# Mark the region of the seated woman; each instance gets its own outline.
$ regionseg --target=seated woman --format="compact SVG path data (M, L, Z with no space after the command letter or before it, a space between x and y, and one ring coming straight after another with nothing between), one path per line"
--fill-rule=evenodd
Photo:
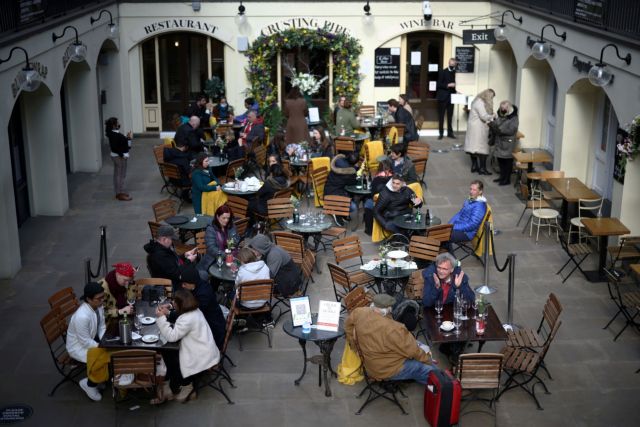
M393 173L401 175L406 183L419 182L419 178L416 172L415 167L411 159L405 156L405 144L394 144L391 148L390 157L392 161L392 165Z
M379 197L374 209L374 214L375 218L384 229L396 233L400 233L403 231L393 223L394 218L410 213L413 207L420 207L423 202L406 184L402 176L395 173L383 190L379 193Z
M169 400L173 399L181 403L196 397L193 385L194 376L216 365L220 359L220 353L216 345L210 328L203 314L198 308L198 303L192 292L185 289L178 289L174 295L174 303L177 317L172 326L166 316L170 314L170 305L166 304L158 306L156 310L157 324L161 338L168 342L180 342L178 355L175 351L163 351L163 356L167 369L167 376L169 380L169 386L162 389L163 393L159 398Z
M263 260L258 260L253 251L246 247L240 250L238 254L238 259L241 263L235 281L237 291L239 288L239 284L250 281L257 280L263 280L270 279L270 272L268 267ZM243 301L242 306L248 309L255 309L263 306L268 301L262 300L255 300L251 301Z
M209 170L209 156L205 153L199 153L196 158L191 178L192 182L192 201L195 215L199 215L202 214L202 193L207 192L216 191L220 189L219 184L216 178L212 176Z
M225 204L219 207L216 211L211 224L206 228L205 235L205 242L207 249L203 259L202 263L206 268L216 261L218 256L224 256L226 249L231 249L228 244L232 243L234 249L237 248L241 238L238 234L233 221L233 215L229 206Z
M212 111L212 115L215 117L218 122L224 121L231 122L233 119L233 107L228 104L226 97L221 97L219 103L213 107Z
M382 191L393 175L390 159L386 159L381 162L379 162L377 174L373 178L371 184L371 195L379 194ZM364 206L365 210L364 212L365 234L370 235L372 234L374 203L373 198L369 198L365 200Z
M357 184L356 169L353 165L357 162L354 154L347 157L343 154L339 154L331 160L331 166L324 189L324 196L334 195L347 197L351 197L350 193L344 188L349 185L353 185ZM356 203L352 199L350 206L350 213L352 216L356 213L357 209Z
M284 189L289 186L288 174L279 163L270 165L269 174L264 183L264 184L256 194L249 202L249 212L256 212L261 215L267 215L267 201L272 198L276 192Z
M334 151L333 146L330 139L326 134L324 128L321 126L316 126L311 132L311 139L310 148L312 153L310 157L333 157Z

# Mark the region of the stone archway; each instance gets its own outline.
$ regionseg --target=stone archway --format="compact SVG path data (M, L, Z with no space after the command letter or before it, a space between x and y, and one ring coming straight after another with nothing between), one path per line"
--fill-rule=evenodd
M526 136L522 141L523 147L547 148L549 140L555 133L553 127L554 123L550 122L550 116L555 117L555 110L548 107L555 104L557 100L549 92L549 86L553 87L555 83L555 76L548 62L529 57L521 70L520 93L518 99L520 103L519 107L520 131Z
M496 93L497 100L508 100L517 105L516 95L517 75L518 72L516 60L512 48L508 41L499 41L490 49L489 56L489 68L491 71L489 74L489 87L493 88Z

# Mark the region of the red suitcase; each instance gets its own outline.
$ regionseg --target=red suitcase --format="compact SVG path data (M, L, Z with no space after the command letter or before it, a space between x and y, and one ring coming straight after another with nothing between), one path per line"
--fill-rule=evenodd
M461 395L461 386L459 381L448 371L436 369L429 374L425 390L424 405L424 416L431 427L446 427L458 424L459 418Z

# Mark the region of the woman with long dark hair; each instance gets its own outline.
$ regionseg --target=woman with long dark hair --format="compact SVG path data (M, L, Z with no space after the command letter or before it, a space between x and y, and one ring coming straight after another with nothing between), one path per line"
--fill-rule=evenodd
M324 128L321 126L317 126L311 130L311 142L310 147L313 153L310 157L333 157L334 151L332 142L326 134Z
M210 263L214 262L219 254L224 254L226 249L230 249L229 244L233 241L233 251L236 251L241 238L238 234L233 221L233 214L229 206L225 204L217 208L211 224L206 228L205 235L205 242L207 249L206 256L211 258Z
M274 163L269 168L269 174L264 183L254 198L249 201L249 212L256 212L262 215L266 215L267 211L267 201L273 197L277 191L283 190L289 186L289 176L286 170L278 163Z
M116 117L111 117L105 121L105 133L109 141L111 153L110 155L114 164L114 171L113 180L115 195L115 199L122 201L128 201L132 200L131 196L124 192L124 183L126 176L127 162L132 141L132 134L130 130L126 136L120 133L120 123Z
M192 202L195 214L198 215L202 214L202 193L216 191L219 189L219 184L215 177L210 174L209 167L209 156L205 153L199 153L196 157L191 178L192 182L191 192L192 196Z

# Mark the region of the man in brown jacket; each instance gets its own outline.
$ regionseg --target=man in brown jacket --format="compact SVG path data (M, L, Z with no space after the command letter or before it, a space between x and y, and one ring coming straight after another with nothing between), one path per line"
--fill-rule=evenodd
M395 302L394 298L385 294L379 294L374 297L372 306L357 308L348 317L345 324L346 337L354 349L356 340L364 358L364 362L367 373L373 378L399 380L411 379L426 385L428 374L435 368L432 364L431 353L422 349L416 340L403 324L395 321L390 316L391 308Z

